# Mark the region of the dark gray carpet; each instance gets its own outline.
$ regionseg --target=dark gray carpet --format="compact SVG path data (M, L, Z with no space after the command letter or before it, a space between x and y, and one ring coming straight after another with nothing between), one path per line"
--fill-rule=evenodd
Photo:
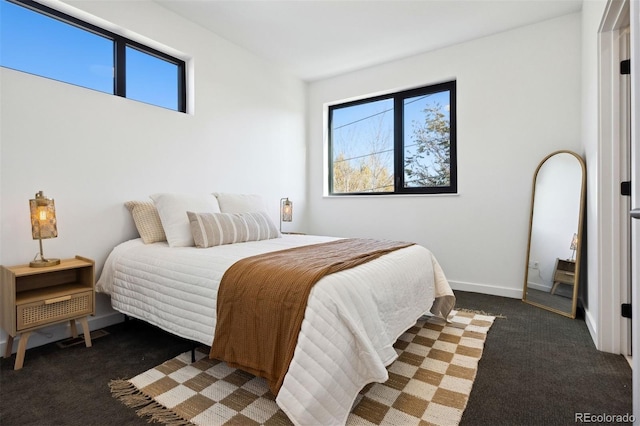
M496 319L488 334L478 372L461 425L576 425L576 413L607 414L632 414L632 387L631 368L623 356L600 352L596 350L585 323L581 318L573 320L524 303L519 300L465 292L456 292L458 306L505 315L507 319Z
M632 413L631 370L623 356L602 353L595 350L584 321L568 319L523 303L518 300L465 292L456 292L459 307L506 315L507 319L497 319L490 330L476 380L461 425L575 425L575 412L616 414ZM132 377L191 348L189 343L136 320L107 328L110 334L95 340L91 349L78 345L62 349L55 344L27 350L24 369L13 371L15 356L1 361L0 378L0 424L4 426L23 425L141 425L149 424L110 395L107 384L111 379Z

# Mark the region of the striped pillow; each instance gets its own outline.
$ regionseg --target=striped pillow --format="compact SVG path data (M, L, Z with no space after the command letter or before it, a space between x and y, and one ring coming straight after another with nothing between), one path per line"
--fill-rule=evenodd
M196 247L204 248L227 244L242 242L263 240L282 237L280 233L269 217L265 212L223 213L201 213L187 212L188 217L192 234Z

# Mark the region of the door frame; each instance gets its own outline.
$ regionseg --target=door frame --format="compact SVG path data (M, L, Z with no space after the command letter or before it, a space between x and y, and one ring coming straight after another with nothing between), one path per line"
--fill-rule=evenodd
M620 196L621 206L620 216L621 230L619 241L622 253L621 262L621 303L632 303L631 262L631 238L632 220L629 213L632 207L630 196ZM620 168L623 181L631 180L631 164L632 160L631 153L631 76L629 75L621 79L620 95L621 113L620 119L621 153L621 158ZM626 356L632 356L631 319L621 317L621 353ZM630 27L620 32L620 46L621 58L629 59L631 55L630 48Z

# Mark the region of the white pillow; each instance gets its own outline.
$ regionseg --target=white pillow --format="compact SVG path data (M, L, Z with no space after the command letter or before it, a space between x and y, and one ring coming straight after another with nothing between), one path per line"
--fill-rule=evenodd
M223 213L240 213L260 211L265 211L267 210L265 201L262 196L253 194L218 193L214 193L219 204L220 210Z
M166 193L159 193L149 196L153 201L160 217L165 234L170 247L187 247L195 245L192 235L187 214L187 211L194 211L212 213L219 213L220 209L216 197L210 194L188 194Z

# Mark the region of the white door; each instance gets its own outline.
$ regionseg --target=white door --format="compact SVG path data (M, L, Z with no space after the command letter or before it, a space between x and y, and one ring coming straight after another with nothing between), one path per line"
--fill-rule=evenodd
M640 3L632 0L630 7L631 39L631 179L631 206L634 218L631 222L631 285L632 315L631 324L632 344L635 351L633 358L633 413L635 418L634 425L640 425L640 339L638 335L640 331L640 116L640 68L639 64L640 58Z
M597 349L628 355L630 351L636 351L632 356L633 406L634 424L640 426L640 0L608 0L599 31L599 127L601 144L598 153L601 185L599 189L602 200L599 209L599 226L603 231L599 244L600 256L597 260L603 277L616 285L612 288L601 288L599 304L601 311L601 318L598 324L600 331L596 344ZM621 199L619 183L631 178L631 198ZM620 316L620 303L631 302L632 318L628 320ZM620 60L630 58L630 75L620 79ZM630 282L631 294L629 299L629 286ZM628 164L629 174L625 173ZM622 159L629 157L629 162Z
M635 419L634 424L640 426L640 116L640 17L640 3L632 0L630 5L631 55L631 168L632 190L631 204L633 211L638 213L638 217L632 219L631 240L631 267L632 299L632 342L633 348L637 353L633 357L633 410Z

